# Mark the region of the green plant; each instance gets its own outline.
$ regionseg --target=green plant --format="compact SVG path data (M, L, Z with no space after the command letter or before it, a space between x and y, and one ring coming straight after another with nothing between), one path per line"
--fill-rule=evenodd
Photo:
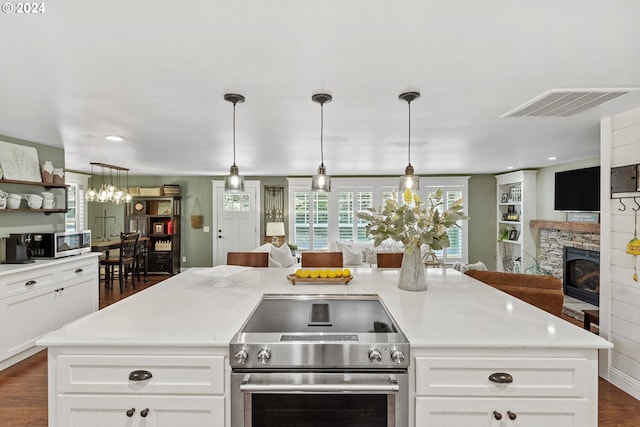
M506 228L503 228L499 229L498 241L500 242L504 240L508 240L509 238L509 236L510 230Z

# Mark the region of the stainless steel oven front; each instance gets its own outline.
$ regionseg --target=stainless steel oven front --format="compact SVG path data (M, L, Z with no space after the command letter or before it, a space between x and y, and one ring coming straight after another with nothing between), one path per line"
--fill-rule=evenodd
M261 427L286 426L309 427L365 426L372 427L406 427L408 423L408 375L406 370L383 370L370 372L313 372L281 371L270 372L234 371L231 375L231 427Z
M302 427L350 427L357 426L380 427L408 427L408 370L410 358L409 342L377 295L280 295L266 294L245 323L232 339L229 346L229 359L231 367L231 427L291 426Z

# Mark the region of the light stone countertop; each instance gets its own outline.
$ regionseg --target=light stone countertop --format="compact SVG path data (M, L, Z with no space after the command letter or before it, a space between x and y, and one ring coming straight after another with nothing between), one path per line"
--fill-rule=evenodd
M414 348L567 348L590 349L611 348L612 344L598 336L451 269L427 269L428 290L424 292L401 291L397 288L398 270L381 270L362 266L353 270L353 280L348 284L291 284L285 277L295 269L253 268L223 280L209 276L210 269L190 269L97 312L91 314L45 336L36 343L41 346L193 346L226 347L264 294L378 294Z
M96 252L86 252L86 253L54 259L36 259L32 262L19 264L0 264L0 278L16 273L28 272L34 270L44 267L63 265L63 264L78 261L85 258L91 258L100 256L100 253Z

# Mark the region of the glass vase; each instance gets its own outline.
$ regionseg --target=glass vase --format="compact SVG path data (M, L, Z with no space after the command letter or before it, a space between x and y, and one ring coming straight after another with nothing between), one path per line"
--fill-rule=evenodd
M421 253L420 248L417 247L413 248L405 248L399 275L398 288L403 290L412 291L426 291L427 289L425 270L421 257Z

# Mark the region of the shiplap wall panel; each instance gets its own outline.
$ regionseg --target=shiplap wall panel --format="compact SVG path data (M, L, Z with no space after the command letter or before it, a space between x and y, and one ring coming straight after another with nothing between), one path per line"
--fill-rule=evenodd
M616 270L611 276L611 279L613 283L619 284L628 282L629 278L633 276L633 265L632 261L625 258L625 259L620 262L620 264Z
M637 307L624 301L616 300L612 300L611 307L616 316L627 319L635 324L640 325L640 310L637 309Z
M628 357L621 353L614 351L611 355L611 364L617 369L626 375L637 381L638 378L640 378L640 363Z
M634 223L632 207L636 207L632 199L628 198L624 200L627 207L625 211L618 210L620 206L617 201L611 200L610 220L611 256L609 264L611 281L611 333L610 338L614 345L610 360L611 367L630 377L634 383L640 383L640 315L640 284L632 279L634 260L633 256L626 253L626 245L633 236ZM640 163L640 108L612 117L611 144L611 167Z
M640 345L637 340L631 340L619 335L613 334L617 337L615 338L617 351L624 355L629 359L640 363ZM624 321L614 318L612 318L613 323L619 322L618 329L620 330L624 330Z

